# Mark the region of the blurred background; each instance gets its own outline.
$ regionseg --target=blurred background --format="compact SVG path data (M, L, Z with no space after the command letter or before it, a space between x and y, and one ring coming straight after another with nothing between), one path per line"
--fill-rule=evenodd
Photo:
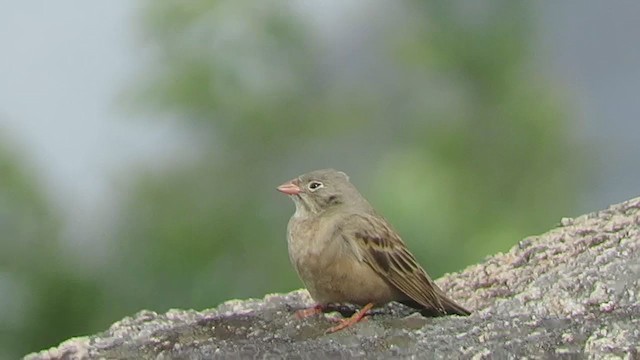
M284 231L294 203L273 189L280 183L309 170L330 166L347 172L369 200L396 226L421 263L434 277L463 268L497 252L506 251L524 237L545 232L566 216L577 216L639 195L640 91L639 2L590 0L525 2L506 0L449 2L431 1L239 1L119 0L100 2L27 0L2 3L0 29L0 359L12 358L55 345L66 338L103 331L113 322L143 309L163 312L171 308L210 308L227 299L257 297L302 287L288 261Z

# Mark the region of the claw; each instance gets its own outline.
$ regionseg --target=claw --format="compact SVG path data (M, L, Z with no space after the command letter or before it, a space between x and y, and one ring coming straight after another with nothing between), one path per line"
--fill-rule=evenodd
M315 306L299 310L298 309L295 313L296 318L300 319L304 319L311 316L322 313L324 309L324 306L320 304L315 305Z
M324 332L328 334L336 332L351 326L361 321L369 310L373 307L373 303L369 303L360 310L350 317L346 319L341 320L339 324L330 328Z

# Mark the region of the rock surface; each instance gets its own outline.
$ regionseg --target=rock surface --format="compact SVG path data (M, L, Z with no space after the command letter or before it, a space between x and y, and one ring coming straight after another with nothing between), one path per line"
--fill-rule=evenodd
M322 315L298 321L292 314L295 309L311 305L311 300L305 290L279 295L269 295L261 300L233 300L206 311L172 310L164 314L144 311L115 323L104 333L71 339L52 349L28 355L26 359L65 359L132 358L136 359L273 358L474 358L615 358L639 359L640 352L640 197L602 211L572 219L563 219L558 227L542 235L524 239L505 254L492 255L484 262L438 280L442 288L454 299L474 312L470 317L425 318L396 303L390 304L368 319L347 330L327 335L323 331L332 325L332 315Z

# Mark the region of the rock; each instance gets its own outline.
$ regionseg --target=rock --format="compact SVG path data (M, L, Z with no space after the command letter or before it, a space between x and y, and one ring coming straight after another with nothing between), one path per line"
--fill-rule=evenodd
M145 310L115 323L104 333L67 340L56 348L28 355L26 359L64 359L133 358L137 359L274 358L466 358L470 359L539 357L550 358L640 358L640 197L598 212L573 219L563 219L557 228L543 235L524 239L507 253L491 256L484 262L438 280L439 284L452 298L473 311L470 317L451 316L428 319L395 302L377 311L375 315L347 330L325 336L324 331L333 324L330 314L299 320L292 316L293 311L312 304L306 291L301 290L286 294L267 295L264 299L232 300L208 311L170 310L165 315Z

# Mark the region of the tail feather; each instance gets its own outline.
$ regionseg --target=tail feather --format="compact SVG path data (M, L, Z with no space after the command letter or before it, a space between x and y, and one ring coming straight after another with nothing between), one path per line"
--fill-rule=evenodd
M453 301L447 298L445 298L443 302L443 304L445 308L446 313L449 315L454 315L467 316L471 314L471 312L465 308Z
M427 307L413 300L409 300L401 301L401 303L417 310L424 316L430 317L434 317L448 315L454 315L467 316L471 314L471 312L465 308L446 297L440 299L444 309L444 313L442 309L438 309L431 307Z

